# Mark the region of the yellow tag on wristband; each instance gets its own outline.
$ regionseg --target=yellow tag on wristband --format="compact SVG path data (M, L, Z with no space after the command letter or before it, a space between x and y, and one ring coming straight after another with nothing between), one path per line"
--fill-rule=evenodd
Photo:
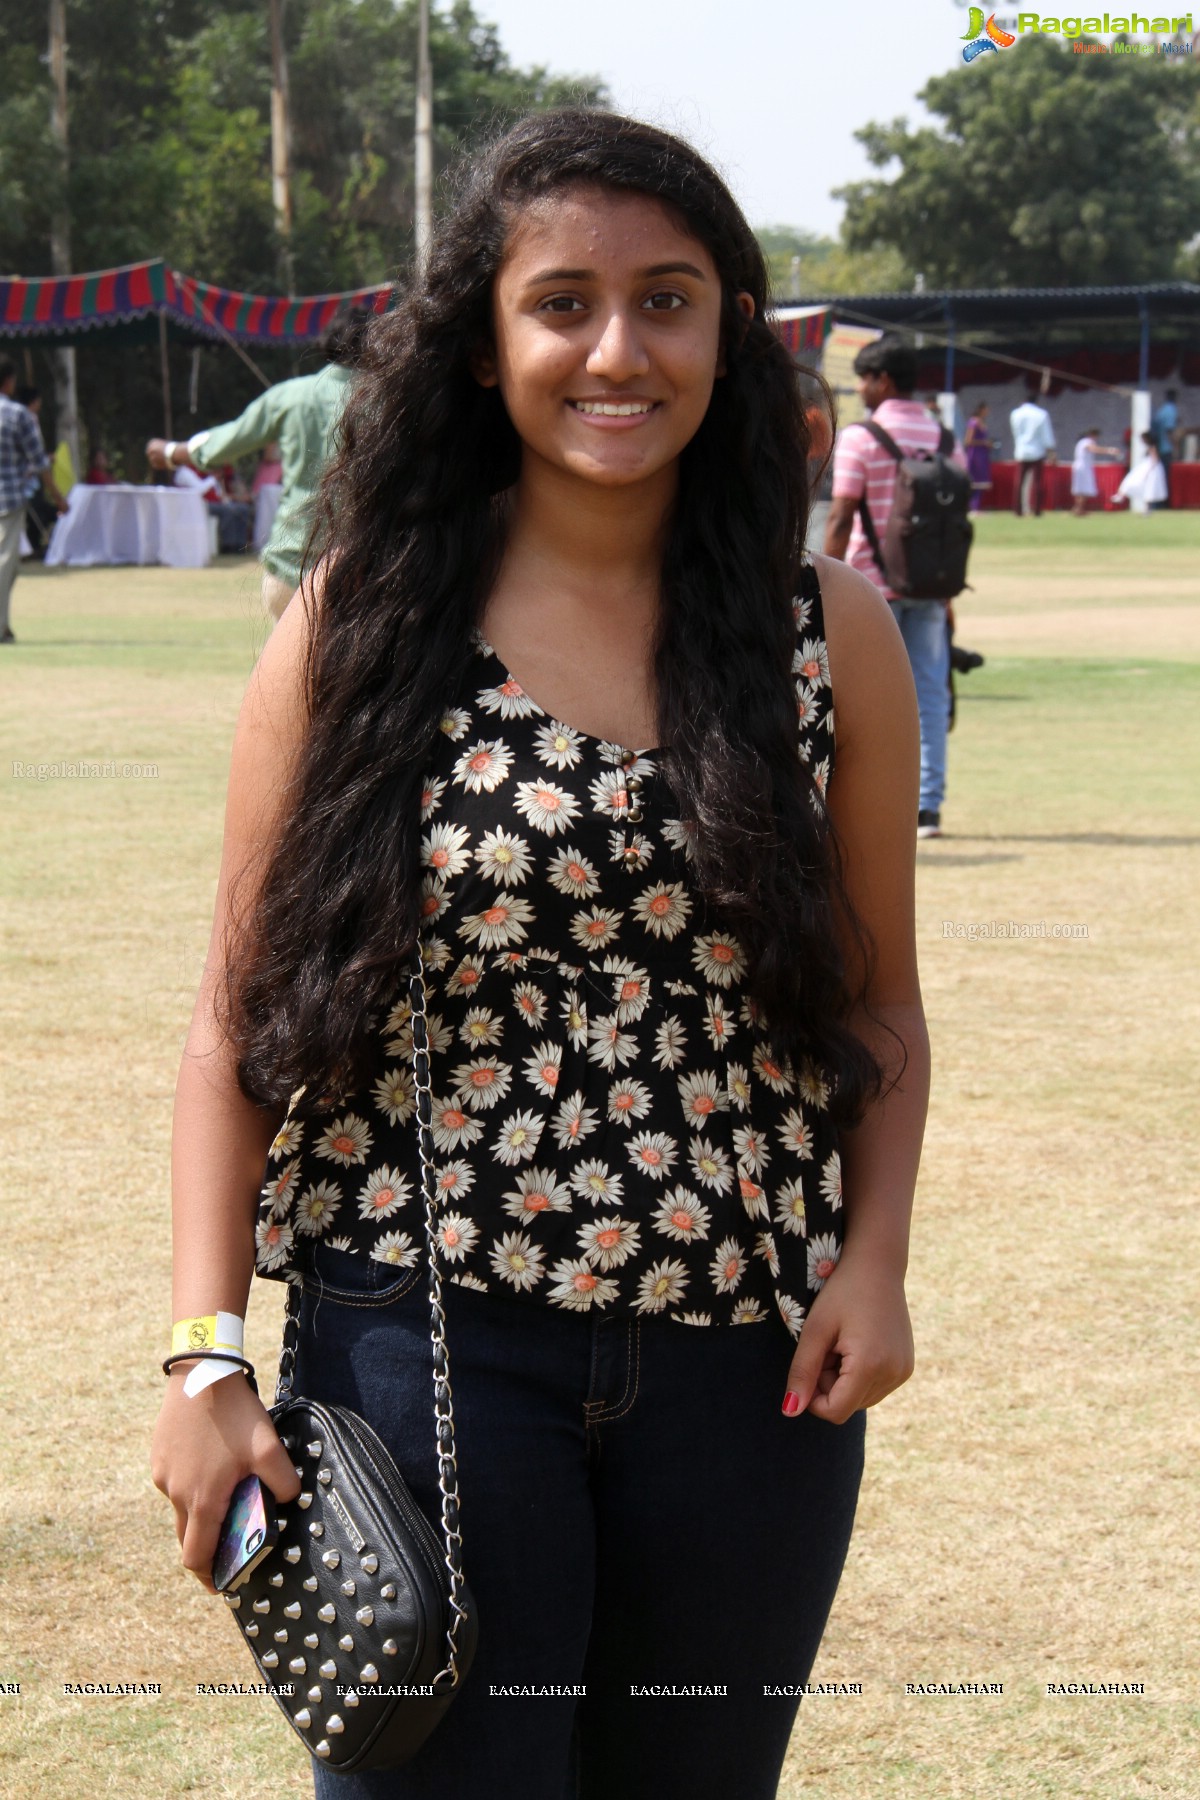
M219 1312L213 1315L196 1316L178 1321L172 1327L171 1355L197 1354L216 1350L231 1350L241 1354L244 1342L244 1321L236 1315L226 1312Z

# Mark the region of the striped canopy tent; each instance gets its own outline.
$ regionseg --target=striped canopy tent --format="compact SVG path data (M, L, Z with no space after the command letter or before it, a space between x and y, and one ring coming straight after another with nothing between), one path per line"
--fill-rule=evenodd
M776 308L771 315L771 323L791 353L802 360L816 360L821 354L829 326L832 310L829 305L790 305Z
M172 270L161 258L118 268L65 277L0 279L0 341L37 341L49 348L77 343L88 334L97 334L97 341L147 341L164 329L172 340L194 345L224 341L246 346L298 346L318 342L342 305L353 302L383 313L393 304L396 290L390 282L341 293L294 297L270 297L224 289Z

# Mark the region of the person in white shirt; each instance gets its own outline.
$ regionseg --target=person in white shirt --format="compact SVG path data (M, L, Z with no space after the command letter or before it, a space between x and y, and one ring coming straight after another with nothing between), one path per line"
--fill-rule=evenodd
M1010 412L1010 425L1014 441L1014 458L1019 469L1014 494L1014 512L1020 517L1032 511L1034 516L1041 516L1043 501L1043 471L1046 461L1054 459L1056 444L1049 413L1033 400L1028 400Z
M1087 428L1077 441L1073 455L1071 478L1072 510L1073 516L1080 517L1086 513L1088 501L1098 497L1098 488L1094 464L1096 455L1115 457L1121 454L1117 448L1097 444L1099 428Z

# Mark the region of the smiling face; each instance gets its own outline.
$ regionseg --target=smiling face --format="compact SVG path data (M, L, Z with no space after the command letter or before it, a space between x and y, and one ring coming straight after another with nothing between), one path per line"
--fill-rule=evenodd
M711 255L668 210L647 196L588 186L563 190L525 209L513 233L493 287L494 348L477 356L474 373L484 385L497 385L523 446L523 479L540 463L601 486L620 487L660 479L673 482L677 459L702 422L721 366L721 285ZM749 295L739 302L752 313Z

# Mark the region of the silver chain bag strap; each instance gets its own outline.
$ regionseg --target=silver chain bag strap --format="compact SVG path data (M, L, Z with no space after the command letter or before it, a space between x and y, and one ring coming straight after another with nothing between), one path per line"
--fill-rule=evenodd
M305 1400L291 1393L299 1326L300 1286L290 1284L273 1419L303 1485L297 1500L275 1504L279 1540L236 1591L225 1596L266 1683L304 1746L332 1770L350 1773L398 1766L414 1755L442 1717L471 1667L478 1634L476 1609L463 1574L453 1410L435 1222L437 1208L424 961L418 942L417 967L409 986L417 1126L429 1277L434 1407L441 1507L439 1536L417 1505L385 1445L365 1421L348 1408Z

